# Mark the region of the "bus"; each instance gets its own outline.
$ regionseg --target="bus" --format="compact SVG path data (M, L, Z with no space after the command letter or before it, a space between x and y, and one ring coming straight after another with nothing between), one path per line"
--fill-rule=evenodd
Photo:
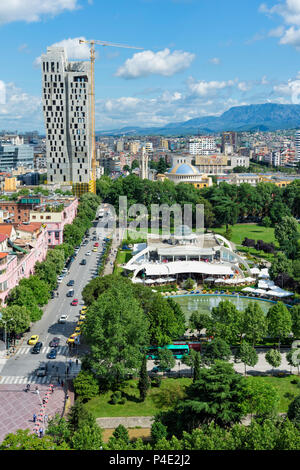
M181 359L185 356L189 354L190 349L187 343L177 343L177 344L173 344L162 347L152 346L149 347L147 353L147 359L151 359L154 360L158 359L158 351L163 349L167 349L171 351L175 359Z

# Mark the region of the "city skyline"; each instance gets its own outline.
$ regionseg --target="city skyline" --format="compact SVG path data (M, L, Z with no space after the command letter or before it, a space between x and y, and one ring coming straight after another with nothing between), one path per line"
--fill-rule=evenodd
M300 70L297 66L300 43L300 0L269 1L253 0L241 3L236 0L225 2L214 0L208 3L194 0L131 0L130 7L117 0L104 5L101 1L82 0L42 1L18 0L14 4L0 5L0 35L5 46L2 50L2 69L0 75L0 128L22 131L34 129L44 133L42 106L42 88L40 68L40 57L52 45L65 46L69 60L89 60L89 45L79 45L79 38L105 40L144 48L143 52L126 49L97 47L97 58L95 68L96 114L96 130L105 130L129 126L160 127L172 122L180 122L207 115L219 115L233 106L271 102L286 104L300 104ZM2 99L5 90L6 100Z

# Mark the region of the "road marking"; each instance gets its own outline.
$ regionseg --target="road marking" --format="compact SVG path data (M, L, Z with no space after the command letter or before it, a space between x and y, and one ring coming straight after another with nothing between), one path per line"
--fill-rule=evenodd
M30 383L30 384L34 383L39 384L51 383L52 378L49 376L42 377L38 377L35 375L30 375L29 377L25 376L1 376L0 379L0 383L1 385L8 384L12 384L10 385L17 384L26 384Z
M25 347L18 349L18 350L15 354L15 356L25 355L29 353L30 352L32 348L30 347ZM59 346L57 349L57 355L67 355L68 350L68 346ZM52 348L50 347L43 347L41 353L44 354L44 353L48 354Z

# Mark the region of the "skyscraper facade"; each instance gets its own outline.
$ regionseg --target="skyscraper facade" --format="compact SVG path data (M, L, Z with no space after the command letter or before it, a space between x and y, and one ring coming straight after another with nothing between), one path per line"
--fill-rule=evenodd
M43 109L46 133L47 176L48 184L54 183L82 188L81 192L86 192L91 178L92 152L91 107L91 75L89 62L68 62L65 49L60 47L49 47L46 54L41 56L43 96Z

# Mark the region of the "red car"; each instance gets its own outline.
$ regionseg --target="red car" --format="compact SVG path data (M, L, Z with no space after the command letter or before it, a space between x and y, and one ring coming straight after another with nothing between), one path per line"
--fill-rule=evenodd
M73 301L71 303L72 306L77 306L78 304L78 299L73 299Z
M94 246L95 247L99 247L99 243L98 242L94 243L93 247Z

